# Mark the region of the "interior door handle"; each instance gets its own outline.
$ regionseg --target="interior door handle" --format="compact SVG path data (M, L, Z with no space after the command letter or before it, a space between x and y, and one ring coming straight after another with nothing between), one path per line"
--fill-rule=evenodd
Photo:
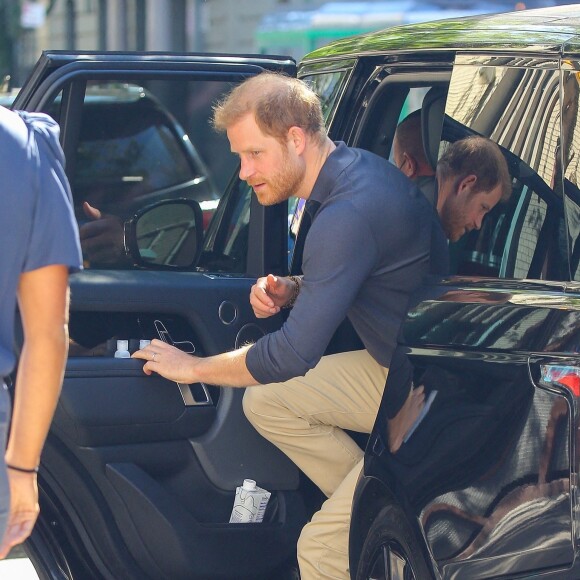
M180 393L185 406L204 406L213 405L213 401L207 387L204 383L184 384L177 382ZM178 348L187 354L191 354L195 353L195 345L189 341L174 341L163 322L155 319L154 324L160 340Z
M202 383L186 384L176 383L180 391L183 401L186 406L213 405L213 401L206 385Z

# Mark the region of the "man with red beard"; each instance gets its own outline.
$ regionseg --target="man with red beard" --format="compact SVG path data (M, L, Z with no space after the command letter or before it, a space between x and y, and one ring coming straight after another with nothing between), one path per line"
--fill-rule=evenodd
M293 308L282 328L245 347L219 355L203 358L193 357L157 340L132 356L146 360L144 373L156 372L173 381L249 388L244 395L244 410L251 423L265 437L287 454L329 498L303 530L297 547L301 578L348 578L348 530L353 491L361 469L363 452L344 430L370 433L379 407L392 354L411 293L420 286L426 275L447 273L447 236L453 240L471 227L479 227L482 217L510 190L508 169L499 148L488 139L474 138L467 148L470 170L454 155L442 170L441 195L437 205L446 219L442 221L417 187L393 165L375 154L330 141L325 131L319 98L301 81L273 73L263 73L240 84L214 109L214 126L226 132L233 152L240 156L240 178L251 184L261 204L272 205L296 196L305 200L312 222L305 241L301 277L267 276L256 281L249 299L257 317L273 316L283 308ZM398 412L392 424L394 434L407 432L425 404L421 388L392 398ZM366 349L323 356L334 332L347 315Z

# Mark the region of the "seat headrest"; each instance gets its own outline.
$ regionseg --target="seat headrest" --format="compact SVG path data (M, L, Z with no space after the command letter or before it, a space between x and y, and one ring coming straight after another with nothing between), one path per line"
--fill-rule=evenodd
M446 87L433 86L426 94L423 101L421 113L421 123L423 144L425 151L426 157L432 168L435 170L437 165L440 141L445 111L445 105L448 91Z

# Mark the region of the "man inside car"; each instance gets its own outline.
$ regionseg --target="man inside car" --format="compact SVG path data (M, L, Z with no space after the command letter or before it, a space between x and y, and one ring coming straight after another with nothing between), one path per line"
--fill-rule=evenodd
M434 203L436 187L435 171L427 159L424 148L421 129L421 109L417 109L405 117L397 126L393 140L393 162L407 177L415 182L430 202Z
M509 172L499 148L486 138L475 138L450 146L448 159L441 167L437 214L416 186L391 164L372 153L330 141L325 131L319 99L302 81L265 72L240 84L215 109L214 123L218 130L226 130L232 149L241 159L240 177L252 186L261 204L272 205L294 196L305 199L312 223L305 242L302 277L279 277L271 275L259 279L251 289L250 302L257 317L268 317L293 307L282 328L241 349L207 358L192 357L158 340L132 355L147 361L143 367L145 374L157 373L178 383L204 383L234 387L260 386L245 391L244 413L259 432L286 453L329 498L303 530L297 547L301 578L348 578L348 524L354 488L361 468L363 452L344 429L370 433L380 403L391 356L410 295L427 275L447 273L447 239L457 239L467 230L480 227L484 214L509 192ZM329 340L346 315L365 344L365 350L323 356ZM406 433L422 409L422 393L404 393L398 429Z

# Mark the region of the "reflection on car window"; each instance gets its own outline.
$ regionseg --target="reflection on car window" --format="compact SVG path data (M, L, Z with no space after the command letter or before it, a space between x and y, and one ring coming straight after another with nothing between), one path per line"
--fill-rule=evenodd
M183 150L178 147L178 143L170 128L162 124L158 124L150 117L156 113L141 107L137 107L129 113L139 115L134 122L126 117L125 131L119 134L107 133L99 119L100 115L91 115L86 108L87 117L81 128L81 139L78 150L77 169L73 179L73 185L76 196L107 211L122 211L126 208L130 209L135 196L145 196L163 189L202 177L188 161ZM115 113L122 117L124 107L121 106ZM153 123L144 124L140 119L147 119Z
M323 115L327 128L332 120L332 116L346 85L346 82L350 75L350 69L341 70L304 76L301 78L320 96Z
M547 213L548 204L536 193L524 186L518 196L518 207L516 211L518 215L514 215L511 221L509 235L505 249L514 251L513 264L511 259L502 260L502 268L500 272L501 277L526 278L536 250ZM519 240L513 240L519 233Z
M499 205L486 216L479 231L474 231L450 246L452 262L456 273L514 278L567 279L567 253L565 240L563 201L557 174L558 161L557 148L560 131L559 76L557 71L553 70L463 65L455 67L447 102L443 139L454 140L472 133L482 134L497 142L504 150L513 179L513 192L509 203Z
M580 73L576 70L562 72L563 97L562 112L562 131L560 151L563 164L563 190L565 195L566 209L566 216L568 228L568 242L571 256L570 267L573 280L580 281L580 140L580 121L578 113L580 106ZM574 63L577 69L579 63Z
M144 207L165 200L187 198L199 203L203 213L203 230L207 230L227 182L227 177L235 168L226 138L213 130L209 122L214 101L229 87L228 83L215 81L153 80L145 78L130 83L102 80L88 82L81 102L75 101L69 104L74 131L70 131L76 141L75 155L67 154L68 167L86 268L134 268L133 263L125 254L123 242L123 223ZM58 119L62 100L67 93L64 89L55 100L50 112ZM80 93L73 90L73 100Z
M85 120L82 125L77 161L77 170L74 177L77 194L83 195L85 191L97 178L114 187L117 184L140 184L142 194L200 177L200 173L188 161L183 150L180 149L171 129L161 119L157 120L147 114L153 112L144 107L136 107L127 110L124 106L114 113L125 120L116 127L123 130L116 134L109 129L103 127L102 115L91 114L89 106L84 111ZM117 196L111 195L113 202Z

